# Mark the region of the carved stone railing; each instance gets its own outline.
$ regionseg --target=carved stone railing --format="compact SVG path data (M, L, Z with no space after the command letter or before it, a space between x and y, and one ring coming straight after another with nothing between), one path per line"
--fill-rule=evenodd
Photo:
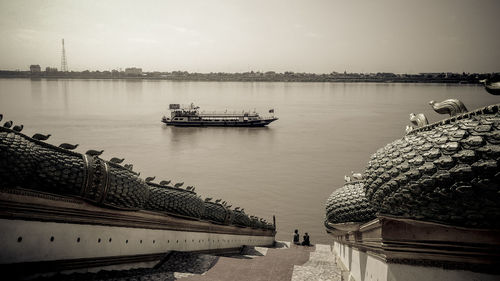
M32 138L21 133L24 126L13 126L13 121L8 121L0 129L0 191L5 188L18 187L83 199L99 206L130 210L148 210L195 218L207 217L205 213L205 205L203 201L196 193L193 186L189 186L185 189L180 188L184 183L178 183L173 186L167 186L171 181L163 181L159 184L153 183L154 177L149 177L144 180L139 177L139 173L133 172L131 164L120 165L123 159L114 158L109 161L104 160L99 157L103 151L90 150L83 154L72 151L78 146L65 143L58 147L45 142L51 135L34 134ZM276 229L274 225L257 218L258 223L252 222L244 212L238 211L238 219L234 220L235 212L225 204L215 203L223 208L226 216L219 223L230 224L234 222L240 226L267 229ZM0 113L0 120L4 117Z

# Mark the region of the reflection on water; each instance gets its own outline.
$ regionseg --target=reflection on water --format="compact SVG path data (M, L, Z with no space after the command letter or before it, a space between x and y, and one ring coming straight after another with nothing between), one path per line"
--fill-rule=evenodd
M76 151L83 152L89 149L104 149L103 160L115 157L126 158L143 177L156 176L157 182L166 179L193 185L202 196L222 198L235 206L243 206L249 213L269 219L276 214L278 226L278 239L290 240L293 229L298 228L301 233L309 232L313 243L329 243L323 228L324 204L330 193L343 185L343 176L351 171L363 171L371 154L387 143L403 135L405 126L409 124L409 112L424 113L431 122L445 118L431 111L428 101L459 98L471 109L498 102L498 97L489 95L479 86L439 85L431 84L337 83L180 82L128 80L58 80L0 79L0 111L5 118L25 125L24 132L29 135L37 132L53 134L49 143L58 144L64 142L81 144ZM200 106L202 110L232 110L255 109L262 114L272 107L280 119L266 128L223 128L219 127L191 128L166 127L160 121L170 103L188 104L192 102Z
M62 85L61 90L62 88L62 92L64 103L64 105L66 112L69 110L68 102L69 82L68 80L61 80L60 82Z
M202 142L226 143L228 135L241 138L245 138L244 145L249 143L255 146L272 142L274 135L274 129L267 127L246 128L244 127L177 127L162 125L163 131L163 135L170 138L170 148L174 154L177 151L183 151L187 146L189 150L195 149ZM237 142L229 145L238 146ZM241 147L241 149L246 149L250 148Z
M38 102L41 100L42 88L42 80L39 78L31 78L30 81L30 86L31 98L32 98L34 102Z
M125 84L125 88L129 102L139 102L142 95L143 87L143 82L144 81L140 80L130 79L132 80L125 80L121 82Z

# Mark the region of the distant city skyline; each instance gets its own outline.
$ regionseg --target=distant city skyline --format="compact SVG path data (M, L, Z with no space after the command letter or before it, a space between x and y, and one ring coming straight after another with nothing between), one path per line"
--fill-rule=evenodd
M263 1L82 1L14 1L0 0L0 70L27 70L33 63L43 67L61 67L61 39L65 39L67 64L70 71L124 69L128 67L138 67L146 71L230 72L262 71L319 73L344 72L372 73L381 72L404 73L439 72L474 72L483 73L500 71L500 38L497 34L500 27L500 1L490 0L466 1L439 0L405 1L388 0L374 1L279 1L275 0Z

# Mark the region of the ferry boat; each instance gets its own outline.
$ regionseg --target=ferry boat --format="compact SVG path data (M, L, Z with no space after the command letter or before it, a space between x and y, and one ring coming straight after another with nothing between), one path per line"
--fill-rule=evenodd
M272 116L264 117L255 112L249 112L245 111L228 113L229 112L200 112L199 107L192 103L188 106L183 107L178 104L170 104L168 109L172 112L170 118L163 115L162 122L167 125L178 126L208 126L243 127L262 127L267 125L274 121L278 120L278 118L274 116L274 109L270 109L269 112Z

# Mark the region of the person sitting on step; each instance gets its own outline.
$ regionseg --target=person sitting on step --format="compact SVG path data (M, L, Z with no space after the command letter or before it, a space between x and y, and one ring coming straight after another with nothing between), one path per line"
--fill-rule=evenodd
M310 242L310 238L307 232L306 232L304 236L303 235L303 240L302 245L305 246L311 246Z
M298 229L295 229L294 233L293 242L294 244L299 245L300 245L300 236L298 232Z

